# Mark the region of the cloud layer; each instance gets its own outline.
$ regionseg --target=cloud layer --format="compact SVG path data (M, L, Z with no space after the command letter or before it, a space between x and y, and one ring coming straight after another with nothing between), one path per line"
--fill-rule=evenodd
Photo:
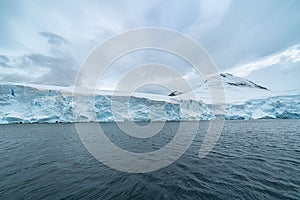
M258 72L268 68L284 64L287 70L295 69L295 65L298 65L300 37L300 2L296 0L279 1L281 0L251 1L219 0L208 1L204 0L196 1L172 1L168 0L152 1L140 1L136 0L107 2L94 0L85 1L81 0L76 1L66 0L59 3L48 0L43 1L31 0L0 1L0 82L34 83L67 86L73 84L77 72L82 62L95 47L106 39L121 32L140 27L160 27L174 29L191 37L205 47L221 71L230 71L237 75L261 77ZM185 77L193 82L199 81L199 75L195 75L191 67L185 64L169 55L158 55L162 52L142 52L119 62L119 66L110 70L109 74L104 81L104 87L110 88L115 84L120 76L133 67L135 63L144 64L151 61L149 57L156 61L171 65ZM272 73L265 76L266 80L273 80ZM271 81L268 81L266 87L272 85Z
M241 65L228 70L228 72L241 77L246 77L256 70L259 70L265 68L274 66L280 64L284 64L286 68L290 67L292 63L295 63L300 62L300 45L295 45L281 52L276 53L272 55L264 57L246 64Z

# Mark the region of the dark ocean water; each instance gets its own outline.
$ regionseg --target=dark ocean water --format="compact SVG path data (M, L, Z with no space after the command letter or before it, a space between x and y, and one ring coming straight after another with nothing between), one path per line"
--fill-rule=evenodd
M112 169L102 164L89 154L81 142L75 128L74 124L34 124L0 125L0 199L119 199L300 199L300 120L259 120L255 121L227 121L218 143L206 158L201 159L197 156L209 122L200 122L200 128L194 141L185 154L174 163L158 171L142 174L130 174ZM149 139L139 139L123 134L114 123L102 123L102 127L112 141L120 147L127 150L139 152L153 151L166 145L174 135L179 124L175 122L168 122L159 134Z

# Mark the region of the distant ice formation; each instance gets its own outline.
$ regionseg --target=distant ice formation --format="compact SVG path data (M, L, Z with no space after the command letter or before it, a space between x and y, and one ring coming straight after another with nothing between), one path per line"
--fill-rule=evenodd
M126 97L120 96L115 96L105 93L98 93L94 95L80 97L79 104L74 104L74 97L71 92L67 93L56 89L40 89L28 86L16 85L6 85L4 84L0 86L0 124L19 123L47 123L70 122L103 122L126 121L164 121L199 120L212 120L216 118L211 110L212 106L209 101L209 96L205 92L205 87L196 88L193 92L198 95L196 99L186 99L184 94L179 96L172 97L160 95L141 94L131 97L129 103L124 103ZM300 119L300 94L284 95L279 96L265 88L245 79L235 77L229 74L221 74L225 91L226 99L226 108L225 119L231 120L236 119L241 120L270 118L291 119ZM112 111L111 101L113 97L114 103L114 111Z

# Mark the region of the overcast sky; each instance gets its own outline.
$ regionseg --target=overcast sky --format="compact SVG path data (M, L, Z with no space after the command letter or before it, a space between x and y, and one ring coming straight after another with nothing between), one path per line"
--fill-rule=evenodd
M221 72L229 72L235 75L247 78L274 90L300 89L300 0L236 0L191 0L132 1L128 0L124 1L68 0L61 1L55 0L1 0L0 5L0 82L30 83L51 85L68 86L72 85L81 63L95 47L106 39L117 34L134 28L149 27L159 27L173 29L192 37L204 47L215 62ZM165 55L161 52L144 51L136 53L120 60L108 73L103 86L109 88L116 83L120 74L124 74L130 67L149 62L157 62L171 65L180 70L185 77L193 77L192 67L171 55Z

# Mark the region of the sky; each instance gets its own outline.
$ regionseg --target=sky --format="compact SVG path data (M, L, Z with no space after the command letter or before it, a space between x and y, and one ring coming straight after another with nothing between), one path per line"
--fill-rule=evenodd
M249 1L245 0L166 0L150 1L128 0L103 1L97 0L66 0L62 1L54 0L1 0L0 5L0 83L12 82L17 83L52 85L61 86L72 86L81 64L93 49L107 39L117 34L133 29L145 27L155 27L172 29L187 35L195 40L204 47L217 66L220 72L228 72L234 75L249 79L272 90L282 91L300 89L300 1L296 0L253 0ZM163 52L142 50L121 58L108 70L101 83L101 88L112 89L122 75L135 66L151 62L156 62L171 65L191 82L196 81L198 76L191 66L173 55Z

